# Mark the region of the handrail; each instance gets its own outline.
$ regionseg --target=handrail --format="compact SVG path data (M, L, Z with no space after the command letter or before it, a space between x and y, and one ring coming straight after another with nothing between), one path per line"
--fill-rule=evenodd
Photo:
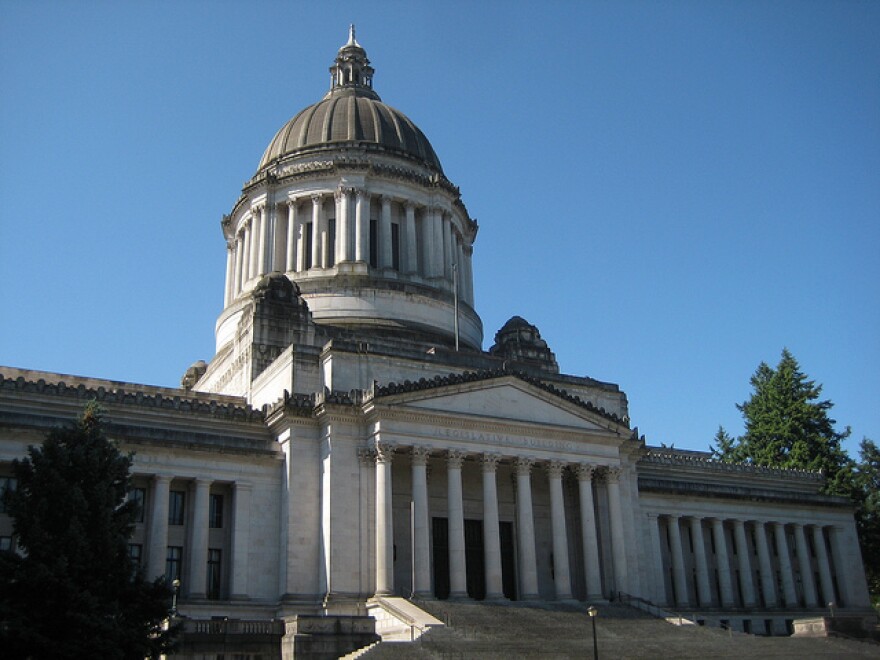
M659 618L669 619L670 618L677 618L679 626L684 625L683 621L687 621L689 625L696 625L696 617L694 612L689 617L680 612L661 607L650 601L644 598L626 593L621 591L617 591L617 601L622 603L629 604L633 602L641 604L648 607L636 607Z

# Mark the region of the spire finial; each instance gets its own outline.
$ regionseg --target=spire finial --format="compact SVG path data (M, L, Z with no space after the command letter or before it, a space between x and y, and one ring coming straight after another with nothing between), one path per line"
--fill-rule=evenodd
M355 32L355 26L352 22L349 29L349 39L347 45L348 46L352 45L356 46L360 46L359 45L356 39Z

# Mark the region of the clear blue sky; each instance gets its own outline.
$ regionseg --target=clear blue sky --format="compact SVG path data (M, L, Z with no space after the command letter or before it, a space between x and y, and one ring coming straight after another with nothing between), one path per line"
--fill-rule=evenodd
M517 313L538 326L566 372L616 382L628 393L632 418L651 443L706 449L720 423L737 435L743 426L735 404L749 397L749 378L761 360L775 364L786 345L834 403L837 425L853 427L852 451L863 435L880 441L880 7L878 2L365 2L0 2L0 364L161 385L176 385L189 363L213 356L213 324L221 308L225 261L219 218L229 212L273 134L288 118L326 93L331 61L353 21L375 68L375 90L423 128L480 228L474 257L477 307L485 325L485 348L506 319Z

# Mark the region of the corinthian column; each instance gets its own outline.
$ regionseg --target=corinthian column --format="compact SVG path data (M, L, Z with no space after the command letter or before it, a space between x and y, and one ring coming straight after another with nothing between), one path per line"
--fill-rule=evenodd
M734 607L734 600L732 588L730 566L723 523L722 519L716 518L712 522L713 535L716 552L715 555L719 579L721 605L724 607Z
M350 249L349 230L350 200L352 189L345 187L340 187L336 194L337 205L336 238L336 246L335 251L337 264L343 262L351 260Z
M391 205L392 199L386 195L381 197L381 212L379 228L379 248L378 255L380 268L391 268L393 264L392 257Z
M262 204L254 209L256 216L256 238L257 242L255 275L260 276L265 273L266 255L267 247L268 221L266 210L266 206Z
M448 506L449 562L450 584L450 598L467 598L466 566L463 503L461 472L464 456L462 451L452 449L447 452Z
M355 225L355 260L359 262L369 262L369 217L370 197L368 191L359 188L356 192Z
M208 522L210 481L203 479L195 479L194 489L192 527L190 531L189 574L189 584L186 590L191 598L204 598L206 594L207 579L206 575L208 552Z
M417 272L417 250L416 239L415 206L411 201L406 201L404 206L405 210L405 223L404 227L405 241L405 250L401 250L405 255L405 259L402 268L406 274L413 274Z
M394 593L393 570L393 519L392 496L392 464L394 445L383 442L377 442L376 503L376 595L390 595Z
M668 516L668 529L672 559L673 577L674 581L675 601L676 605L686 607L690 606L690 600L686 580L682 546L681 539L680 516L672 514Z
M605 476L608 492L613 562L613 570L615 582L615 591L626 592L628 588L626 558L623 525L623 516L620 498L619 480L623 470L617 466L610 466L605 468Z
M427 479L427 463L431 448L419 446L415 446L412 451L413 543L413 595L423 597L430 596L431 586L429 547L429 521Z
M596 522L595 518L592 488L592 479L598 466L582 463L576 467L579 484L580 507L584 560L586 578L587 600L592 601L602 600L601 579Z
M518 528L518 550L520 581L520 600L538 599L538 590L533 512L530 474L533 462L530 458L518 458L515 465L517 489L516 496Z
M235 256L234 251L235 241L227 241L226 280L225 278L224 299L224 306L228 306L234 296Z
M312 205L312 229L311 262L312 268L318 268L322 267L322 249L321 251L323 229L322 228L322 197L319 193L311 195Z
M299 229L298 224L298 210L296 200L288 200L288 213L286 243L286 259L285 268L286 272L296 271L298 265L297 258Z
M153 482L152 501L150 511L150 540L147 577L152 580L165 574L165 565L166 561L169 511L169 494L171 477L160 475L156 475Z
M568 548L562 482L562 473L565 467L565 463L558 461L551 461L547 467L550 488L554 576L554 581L557 599L572 599Z
M496 600L504 598L503 589L500 542L496 477L497 464L500 458L497 454L484 453L482 457L483 493L483 506L484 518L483 525L486 583L486 599Z

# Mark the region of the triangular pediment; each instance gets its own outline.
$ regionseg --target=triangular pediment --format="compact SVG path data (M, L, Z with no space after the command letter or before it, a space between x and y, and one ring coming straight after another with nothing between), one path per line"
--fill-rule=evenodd
M495 419L505 423L520 423L562 427L587 431L603 431L615 426L614 422L604 419L599 415L574 405L551 393L546 392L514 378L507 378L470 384L466 387L452 387L418 391L395 396L394 407L399 410L403 408L454 416L462 416L487 420Z

